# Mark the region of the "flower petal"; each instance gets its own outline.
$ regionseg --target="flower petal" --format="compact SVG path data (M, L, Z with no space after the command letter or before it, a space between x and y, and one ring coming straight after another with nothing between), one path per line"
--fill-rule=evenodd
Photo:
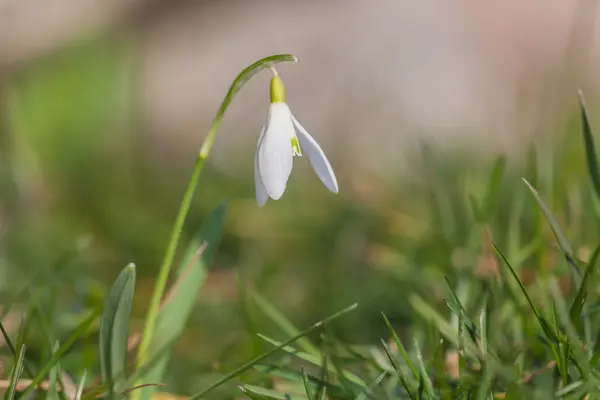
M260 142L258 152L258 164L260 176L265 189L271 199L277 200L283 195L293 164L293 159L291 142L291 138L294 134L294 126L290 115L289 109L285 103L273 103L271 105L265 133L262 141Z
M313 169L319 178L330 191L334 193L338 193L338 185L336 177L328 160L321 148L312 136L301 125L290 112L290 114L297 132L297 136L301 149L308 157Z
M254 164L255 187L256 193L256 200L259 207L263 207L268 200L268 194L263 184L260 176L259 165L259 151L261 144L263 140L266 129L266 124L262 129L259 138L256 153L255 151Z

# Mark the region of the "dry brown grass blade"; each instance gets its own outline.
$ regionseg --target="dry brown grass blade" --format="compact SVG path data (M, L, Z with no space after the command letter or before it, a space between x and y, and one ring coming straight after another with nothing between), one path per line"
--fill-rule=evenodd
M163 299L158 310L162 311L171 300L184 280L187 278L194 264L197 263L205 250L208 244L207 242L203 242L196 252L193 257L187 265L184 271L178 279L169 290ZM141 334L138 330L138 332L134 332L130 335L128 343L128 351L130 352L134 351L137 347L141 340Z
M181 285L189 275L191 271L193 266L197 263L207 247L208 244L205 240L200 246L186 266L183 272L176 281L171 287L165 296L164 296L159 308L159 312L163 311L172 299Z
M122 394L120 395L125 396L131 392L142 388L151 387L165 387L168 385L164 384L158 384L146 383L148 384L143 384L132 387L125 390L120 393Z

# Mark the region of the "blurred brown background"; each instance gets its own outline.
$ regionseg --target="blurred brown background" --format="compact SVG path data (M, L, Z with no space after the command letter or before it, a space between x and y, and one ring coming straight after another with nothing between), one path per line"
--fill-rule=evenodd
M77 1L3 0L0 4L0 69L14 71L35 62L60 46L82 36L135 31L143 44L142 69L137 71L143 86L143 110L149 135L162 152L184 152L197 143L233 77L243 66L267 54L289 52L298 55L300 62L281 71L289 90L289 101L297 116L323 141L326 148L333 148L360 163L379 168L396 159L414 136L431 135L452 144L458 138L491 148L521 141L547 127L540 122L556 113L558 98L573 100L576 87L596 88L599 80L589 75L598 68L597 2L593 0L568 1L482 1L462 0L451 2L428 0L414 2L391 0L364 1L356 0L307 2L291 1L157 1L143 0ZM259 127L265 113L267 75L253 81L235 102L217 142L220 149L239 146L240 125ZM341 118L345 129L339 129L336 137L328 134ZM366 151L377 154L377 158L360 156Z

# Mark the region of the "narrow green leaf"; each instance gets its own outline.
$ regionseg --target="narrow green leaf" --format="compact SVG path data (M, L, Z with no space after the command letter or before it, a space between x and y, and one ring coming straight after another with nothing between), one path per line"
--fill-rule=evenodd
M279 393L273 390L260 387L252 385L247 384L239 387L242 392L246 394L249 398L253 399L262 400L289 400L294 398L288 395Z
M278 310L269 302L263 297L255 291L250 291L252 297L261 310L285 333L290 336L296 336L300 331ZM302 348L305 352L313 355L317 357L322 357L321 353L306 337L298 340L298 346Z
M382 346L386 355L392 366L396 372L397 376L400 381L406 392L412 400L416 399L410 384L404 372L398 363L397 359L392 354L384 340L381 340ZM416 379L420 379L419 375Z
M298 350L290 346L282 346L282 343L266 336L262 334L257 334L259 337L275 346L280 347L282 351L284 351L301 359L317 366L321 366L323 359L304 352ZM344 371L346 378L353 383L362 387L366 387L368 385L362 379L353 374L348 371ZM328 371L335 373L335 368L332 364L328 366Z
M102 379L104 383L108 383L108 398L116 397L120 390L118 387L122 381L121 374L126 371L129 333L130 318L135 286L136 274L134 264L129 264L122 271L110 289L106 299L100 326L100 352Z
M366 400L368 396L372 396L374 389L381 384L388 375L388 371L383 371L383 372L379 374L371 384L360 393L356 396L354 400Z
M576 328L581 329L582 312L584 305L589 281L591 277L600 255L600 246L598 246L593 253L588 264L587 264L584 275L574 300L570 308L570 317ZM590 338L587 338L588 343L590 343Z
M451 297L445 299L445 302L448 307L457 317L461 317L460 319L466 328L470 336L473 343L477 343L478 334L475 323L471 319L467 314L465 309L450 282L448 278L445 275L445 280L450 291Z
M268 374L269 376L281 378L297 384L299 387L304 385L304 378L302 373L291 369L287 367L283 367L279 365L266 364L254 365L253 368L263 374ZM348 392L345 388L340 385L336 385L329 382L324 382L319 378L306 374L309 384L316 387L324 384L327 388L327 393L333 398L347 398L352 395L352 392Z
M178 277L174 285L167 295L168 300L164 301L164 305L158 317L156 326L149 352L150 358L154 358L157 351L164 348L166 343L174 344L183 332L197 301L198 295L204 283L207 273L207 268L211 263L220 241L227 210L226 204L221 204L212 211L195 236L194 240L188 246L178 270ZM162 352L162 356L156 360L141 380L145 382L162 382L172 352L168 350ZM139 399L149 399L156 390L155 386L139 389Z
M308 400L314 400L314 398L310 385L308 377L303 367L301 367L301 372L304 386L307 397Z
M20 352L18 355L16 349L11 340L4 326L1 321L1 317L0 319L0 330L4 339L5 342L12 354L15 359L18 359ZM23 360L23 366L25 370L29 375L29 376L33 377L34 375L30 368L25 360ZM25 344L21 344L21 348L24 348Z
M433 389L433 385L430 378L425 366L418 342L415 338L413 341L417 357L417 361L419 366L421 379L423 380L425 389L430 397L431 398L435 398L435 393Z
M281 398L271 396L267 396L261 393L258 393L253 390L249 390L247 386L238 386L239 390L246 395L249 399L254 400L266 400L281 399L285 399L285 397L281 397Z
M410 358L406 349L403 345L398 336L396 332L392 327L390 322L385 314L382 311L382 315L387 326L397 347L400 354L411 371L416 379L418 379L419 375L418 369L414 364Z
M572 383L557 391L555 395L557 396L555 397L562 397L573 394L573 393L577 391L582 387L584 386L585 382L584 382L580 380Z
M598 198L600 199L600 172L591 125L588 115L586 102L582 91L580 89L578 92L580 102L580 106L582 123L582 133L584 141L587 165L593 187Z
M6 400L13 400L15 396L16 392L16 387L23 369L24 361L24 357L26 348L24 344L21 347L10 377L10 382L9 387L6 394Z
M418 295L413 294L409 296L409 301L414 309L418 313L427 321L433 324L438 329L442 336L455 346L463 345L464 354L471 358L476 358L479 351L473 343L469 342L461 342L461 335L456 330L442 315ZM458 325L460 330L464 323Z
M486 363L484 369L483 378L479 386L477 393L476 399L479 400L491 399L493 400L493 396L491 392L493 376L493 371L490 363Z
M327 392L328 376L328 370L333 367L330 367L328 362L329 358L325 353L322 358L320 378L322 384L319 385L316 391L315 396L316 400L325 400Z
M580 287L581 276L581 272L574 259L571 246L548 206L543 201L535 188L524 178L521 178L533 195L538 205L543 212L557 240L559 246L572 270L574 281L576 288Z
M575 363L576 367L580 369L585 379L591 379L591 367L588 359L584 351L584 346L579 337L570 319L566 303L563 297L555 278L551 278L549 285L550 291L556 304L556 307L560 321L565 328L568 341L565 342L570 348L567 353Z
M358 307L357 303L352 305L316 323L280 345L254 358L223 377L200 392L191 396L188 400L197 400L203 398L207 394L211 392L216 388L240 374L251 368L264 360L268 357L293 343L300 338L308 335L335 319L336 319L354 310Z
M488 186L486 192L486 196L483 203L487 219L493 214L494 210L497 206L500 195L500 191L506 168L506 157L501 156L496 159L488 182Z
M84 371L79 383L75 397L75 399L73 400L81 400L83 391L85 386L85 381L87 377L87 369L84 369Z
M55 400L58 399L58 395L57 386L58 378L60 374L60 364L58 361L51 370L49 377L49 386L47 392L47 398ZM57 352L60 347L60 343L56 340L53 350L53 354Z
M43 366L27 388L22 394L22 398L26 398L44 379L53 367L78 339L84 335L100 314L100 310L96 310L80 323L72 334L54 354L50 360Z
M558 340L554 331L550 327L549 323L545 319L534 304L526 289L523 284L518 275L510 263L506 258L500 249L492 242L492 245L496 252L500 257L506 266L508 267L511 274L518 284L527 301L535 316L547 337L552 341Z

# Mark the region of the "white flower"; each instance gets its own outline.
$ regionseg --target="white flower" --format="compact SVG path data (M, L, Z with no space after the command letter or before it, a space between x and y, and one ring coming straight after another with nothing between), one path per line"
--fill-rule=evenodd
M335 175L327 158L318 144L314 139L300 124L295 118L285 102L284 88L280 78L273 69L274 76L271 82L271 103L268 114L267 121L263 127L259 138L254 163L254 167L257 202L260 208L265 205L269 197L277 201L283 194L292 169L294 156L302 156L302 152L307 155L314 171L327 188L334 193L338 193L338 185Z

